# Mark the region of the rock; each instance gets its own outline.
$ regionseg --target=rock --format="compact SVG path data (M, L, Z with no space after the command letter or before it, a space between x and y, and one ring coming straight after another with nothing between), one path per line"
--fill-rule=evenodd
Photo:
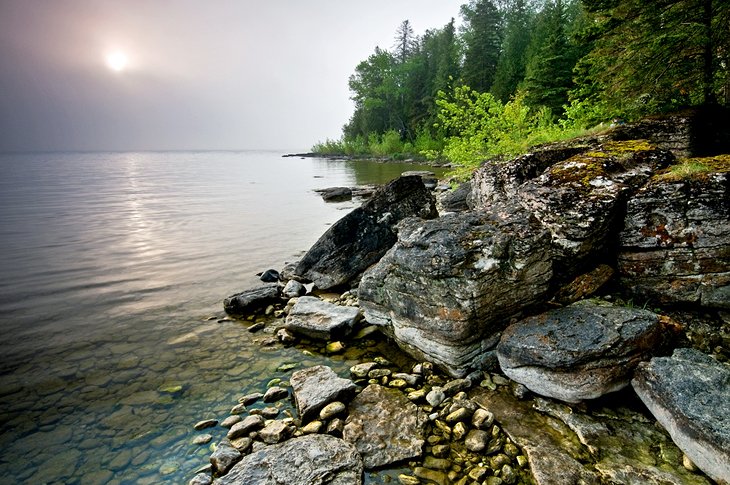
M273 386L267 390L263 397L263 401L266 403L270 403L285 399L289 397L289 393L288 390L277 386Z
M243 419L240 415L231 415L222 421L220 425L225 428L230 428L234 425L239 422Z
M468 212L446 215L434 221L408 220L401 222L398 242L381 260L364 274L359 287L359 299L368 323L382 325L385 332L393 336L400 347L417 359L433 361L452 375L464 376L470 368L481 368L485 354L498 343L499 333L511 317L542 300L548 290L548 284L552 276L552 264L549 257L550 243L549 236L523 208L511 203L507 203L491 213Z
M335 341L337 342L330 342L326 344L325 350L327 354L335 354L340 353L344 351L345 347L343 343L339 341Z
M319 418L324 421L328 420L345 412L347 408L345 404L338 401L336 401L326 405L319 413Z
M452 434L455 441L460 441L467 435L468 431L467 427L464 422L457 422L452 429Z
M264 396L264 394L259 392L255 392L257 393L251 393L241 397L238 400L239 403L248 406L255 403L256 402Z
M466 390L471 387L471 381L468 379L453 379L448 382L442 387L442 391L448 396L452 396L458 393Z
M472 424L475 428L485 430L491 428L494 421L494 414L487 410L479 408L474 413L472 417Z
M454 190L445 192L440 198L440 202L443 209L448 212L457 212L469 210L467 200L471 191L471 181L468 181L461 184Z
M194 429L199 431L205 429L213 427L217 425L218 424L218 420L213 419L209 419L207 420L203 420L198 422L194 425Z
M308 434L319 433L324 425L323 421L315 420L310 422L301 428L300 428L303 434Z
M216 480L214 485L289 485L312 484L343 485L362 485L363 463L354 446L338 438L325 435L307 435L292 439L280 444L268 446L243 458L227 475Z
M345 423L342 419L338 418L333 418L328 424L325 430L326 434L338 437L338 438L342 438L344 429Z
M212 435L208 434L205 434L197 436L193 439L192 443L196 445L201 445L209 443L212 439Z
M348 336L352 331L355 324L360 318L359 308L336 305L325 301L316 297L304 296L298 299L286 318L285 328L293 332L317 339L336 340Z
M437 484L438 485L448 485L449 481L447 476L445 472L430 469L423 467L419 466L415 467L413 471L415 476L421 479L429 481Z
M264 428L259 431L259 437L265 444L274 444L279 443L289 437L294 429L286 422L279 420L273 420L267 424Z
M366 362L364 363L360 363L355 365L350 368L350 372L353 377L362 379L367 377L369 372L379 365L375 362Z
M242 455L228 440L224 439L217 445L216 450L210 455L210 461L214 475L224 475L241 459Z
M320 193L324 201L331 202L336 202L350 200L353 195L352 189L348 187L329 187L331 188L321 189L316 191Z
M680 348L675 350L671 357L655 357L649 362L640 364L632 381L633 388L659 422L669 433L675 443L702 471L720 484L730 484L730 378L730 369L712 358L693 349Z
M212 483L212 479L209 474L204 473L200 473L196 475L188 482L188 485L209 485Z
M262 282L271 283L279 282L280 276L279 272L273 269L268 269L260 275L260 279Z
M241 421L233 425L227 434L228 440L232 440L249 434L250 432L258 430L264 426L265 420L261 415L249 415Z
M401 474L398 476L398 480L401 485L420 485L421 481L416 477L409 475Z
M671 304L692 304L726 309L730 308L730 229L730 162L725 173L708 173L701 176L675 179L657 176L628 202L624 228L620 235L620 243L618 267L622 283L637 295L655 302Z
M362 456L366 468L370 469L421 456L425 439L426 415L414 404L409 401L400 391L383 387L376 384L367 386L350 404L349 413L344 430L343 437L346 441L353 443Z
M282 290L282 294L284 297L291 298L298 297L306 293L306 288L299 282L295 280L289 280Z
M280 301L280 287L276 284L270 284L255 288L230 296L224 300L224 308L227 313L234 315L249 315L267 307L270 303L275 303Z
M243 404L239 403L232 408L229 413L231 415L239 415L244 413L247 411L247 407Z
M231 443L239 452L246 453L252 445L253 441L250 437L241 437L230 441Z
M569 284L561 288L553 298L555 302L566 305L588 297L592 295L612 278L614 271L610 266L602 264L589 272L577 277Z
M375 193L372 198L335 223L307 252L297 266L296 273L301 279L312 281L319 289L327 289L347 284L380 258L397 240L395 225L406 217L435 218L437 214L433 197L426 189L419 177L399 177Z
M533 317L528 318L509 327L503 334L497 352L500 365L506 375L536 393L570 402L596 398L610 392L618 390L629 384L633 370L640 361L650 359L662 340L663 329L658 315L648 311L583 301Z
M458 408L458 409L448 414L444 419L448 423L455 423L461 421L466 421L471 418L472 414L468 409L464 408Z
M328 404L335 401L349 401L355 394L356 386L351 380L338 377L330 367L320 365L300 370L293 373L290 380L297 409L303 424L318 416L321 409Z
M426 396L426 400L428 404L435 408L439 406L446 398L446 395L440 387L438 388L433 388Z
M283 344L294 344L297 340L296 336L288 330L284 328L277 329L276 335L277 339Z

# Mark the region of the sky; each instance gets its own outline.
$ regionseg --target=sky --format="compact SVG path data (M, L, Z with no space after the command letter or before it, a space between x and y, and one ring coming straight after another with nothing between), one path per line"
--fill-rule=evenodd
M174 150L309 149L315 142L338 138L354 109L347 83L357 64L374 52L375 47L392 48L397 27L407 18L417 34L444 26L453 16L458 22L461 0L97 0L0 0L0 151Z

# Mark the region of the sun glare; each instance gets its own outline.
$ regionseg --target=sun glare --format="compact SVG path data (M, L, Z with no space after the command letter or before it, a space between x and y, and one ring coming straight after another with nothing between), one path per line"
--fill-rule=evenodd
M128 65L128 57L124 52L116 51L108 54L107 53L106 60L107 67L111 70L115 72L120 72L126 69Z

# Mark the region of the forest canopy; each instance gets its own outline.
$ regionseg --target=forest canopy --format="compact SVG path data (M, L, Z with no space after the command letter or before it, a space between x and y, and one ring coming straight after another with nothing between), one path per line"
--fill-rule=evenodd
M395 155L403 153L445 158L466 165L489 156L517 152L534 143L556 139L616 119L627 120L694 106L730 104L730 3L726 0L471 0L461 7L460 23L451 18L442 27L417 35L407 19L397 28L390 49L378 48L357 66L349 81L355 111L344 127L342 140L317 144L314 151L352 154Z

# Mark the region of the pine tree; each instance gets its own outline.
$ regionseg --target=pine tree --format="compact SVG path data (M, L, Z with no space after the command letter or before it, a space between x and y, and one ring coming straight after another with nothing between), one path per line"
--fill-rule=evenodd
M495 4L490 0L472 0L469 4L462 6L462 14L465 24L462 36L465 47L462 79L465 84L480 92L488 92L493 84L501 47L501 16Z
M505 34L500 56L497 64L494 81L491 90L492 94L503 102L507 102L515 93L519 84L524 80L527 60L527 51L531 38L529 34L532 30L532 25L534 21L534 12L530 10L525 0L516 0L507 7L505 14Z

